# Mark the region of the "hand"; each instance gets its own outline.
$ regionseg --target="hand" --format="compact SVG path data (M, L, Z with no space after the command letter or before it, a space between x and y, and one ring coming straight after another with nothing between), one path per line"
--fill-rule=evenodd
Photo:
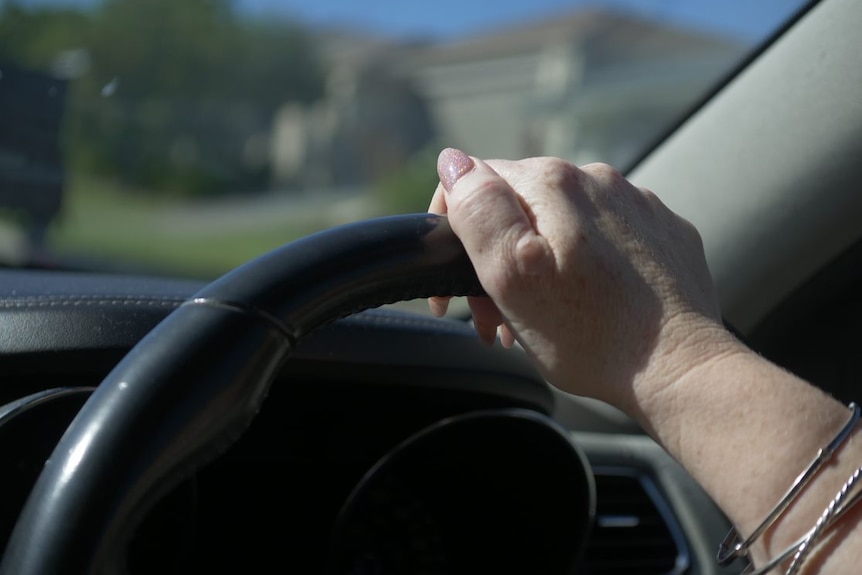
M451 226L462 241L489 297L470 300L479 335L492 341L500 324L503 343L517 339L550 382L569 392L602 399L632 415L707 491L744 535L759 524L798 473L799 465L830 440L847 419L847 409L833 398L746 348L724 329L699 234L690 223L673 213L651 192L635 187L607 165L593 164L579 168L559 159L541 158L512 162L482 161L452 149L442 151L437 165L441 181L429 209L448 215ZM856 436L806 488L804 494L751 549L756 565L761 565L812 526L829 501L862 460L862 445ZM862 551L862 509L860 505L832 529L829 541L808 560L812 573L850 573ZM445 300L432 300L433 311L445 313Z
M690 223L673 213L652 192L635 187L607 165L591 164L580 169L560 159L539 158L516 161L483 161L449 148L441 153L437 164L441 180L429 211L448 215L452 228L462 241L490 298L472 298L470 302L477 330L484 339L492 341L500 325L503 344L510 345L515 338L533 358L548 381L568 392L599 398L623 408L631 401L633 388L644 381L666 386L685 371L693 356L680 353L684 349L703 348L712 336L724 337L719 308L698 232ZM430 304L438 316L445 312L445 300L435 299Z

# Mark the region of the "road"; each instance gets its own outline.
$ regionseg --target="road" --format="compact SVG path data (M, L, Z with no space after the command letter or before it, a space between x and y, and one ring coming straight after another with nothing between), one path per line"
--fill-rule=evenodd
M375 209L373 198L361 190L352 189L348 190L321 190L299 194L275 193L218 199L189 203L157 214L158 226L175 233L181 230L183 234L194 235L217 228L227 233L256 228L286 226L293 223L320 222L322 227L328 227L373 216Z

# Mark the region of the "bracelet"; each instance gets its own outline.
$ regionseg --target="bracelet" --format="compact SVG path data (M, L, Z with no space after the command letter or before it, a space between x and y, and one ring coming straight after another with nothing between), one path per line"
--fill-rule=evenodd
M838 510L842 508L843 501L847 498L850 491L859 480L862 473L862 468L858 468L845 483L824 511L815 525L807 535L804 540L797 548L796 553L790 566L787 571L786 575L795 575L800 569L802 564L808 556L813 548L814 544L826 529L826 528L832 524ZM851 504L856 502L859 498L852 498Z
M862 467L860 467L850 477L823 513L817 523L812 529L778 555L756 570L750 565L743 571L743 575L764 575L772 570L795 553L794 561L785 575L792 575L797 572L818 537L836 522L857 503L862 500L862 490L848 499L849 492L862 477Z
M858 422L862 411L857 403L853 402L848 406L852 413L847 422L830 443L820 450L805 470L796 478L791 486L782 498L760 525L756 528L748 538L741 542L737 529L732 528L719 546L717 560L720 565L726 565L739 558L747 556L750 547L768 528L772 526L798 495L834 453L847 439Z

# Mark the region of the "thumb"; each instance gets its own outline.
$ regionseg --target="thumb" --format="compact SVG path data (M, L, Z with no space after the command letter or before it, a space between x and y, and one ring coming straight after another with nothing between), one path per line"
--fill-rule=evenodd
M468 156L459 150L448 148L442 151L438 159L438 172L444 190L448 216L452 229L461 240L476 270L481 283L486 291L504 312L508 302L501 301L528 276L534 276L544 272L553 260L553 255L545 238L535 230L527 208L522 199L505 180L486 163L479 159Z

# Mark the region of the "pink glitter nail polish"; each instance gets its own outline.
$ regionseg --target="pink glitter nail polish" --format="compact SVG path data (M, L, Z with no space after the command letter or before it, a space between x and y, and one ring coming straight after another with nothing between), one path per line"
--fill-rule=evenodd
M437 168L441 183L446 191L451 191L456 182L465 174L473 169L475 165L473 161L470 157L460 150L452 148L446 148L439 154Z

